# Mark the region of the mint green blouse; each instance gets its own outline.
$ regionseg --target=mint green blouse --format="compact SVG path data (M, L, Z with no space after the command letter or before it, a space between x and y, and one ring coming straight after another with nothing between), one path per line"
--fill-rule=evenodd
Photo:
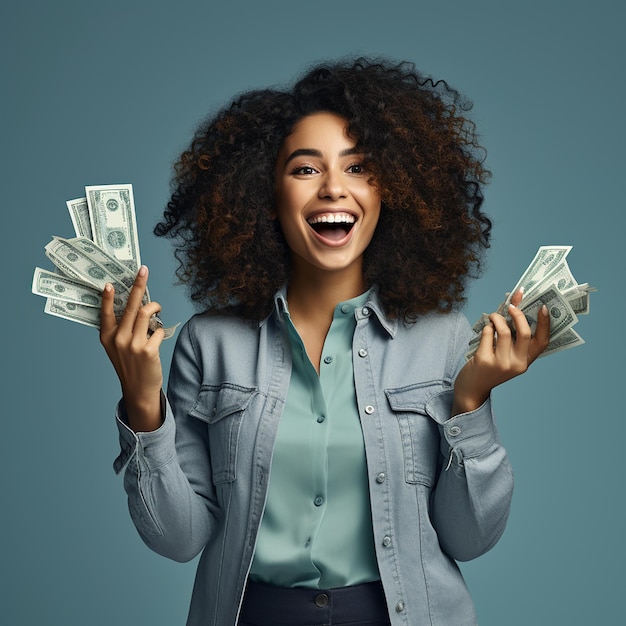
M251 580L287 587L331 588L357 584L379 579L374 545L364 443L356 403L352 357L352 340L356 324L354 311L367 301L367 293L337 305L323 348L319 376L309 358L299 335L286 311L293 361L293 366L285 408L278 430L272 461L268 495L250 574Z

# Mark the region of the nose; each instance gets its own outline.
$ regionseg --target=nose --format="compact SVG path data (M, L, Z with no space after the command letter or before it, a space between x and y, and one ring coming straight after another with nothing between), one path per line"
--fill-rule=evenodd
M320 198L326 198L334 200L346 197L348 193L344 178L342 177L343 173L330 168L322 177L318 194Z

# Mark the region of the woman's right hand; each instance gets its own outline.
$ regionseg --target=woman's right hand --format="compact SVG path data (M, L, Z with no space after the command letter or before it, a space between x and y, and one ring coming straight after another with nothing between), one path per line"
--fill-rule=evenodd
M130 428L136 432L148 432L158 429L163 421L161 406L161 393L163 377L159 351L165 333L161 327L149 335L149 319L162 308L157 302L151 302L142 306L142 301L146 288L148 277L148 268L141 266L129 295L124 314L118 322L114 313L114 288L108 283L105 288L102 297L100 340L119 377Z

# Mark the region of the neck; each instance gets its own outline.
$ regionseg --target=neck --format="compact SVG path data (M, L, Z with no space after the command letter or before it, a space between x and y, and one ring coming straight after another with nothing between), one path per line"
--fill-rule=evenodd
M289 285L287 297L291 314L296 313L297 316L313 316L318 318L322 317L331 320L335 308L338 303L355 297L363 293L366 289L360 266L357 271L352 271L349 276L344 272L299 272L295 270Z
M299 272L294 268L293 277L288 287L287 296L290 315L293 323L300 335L312 363L319 375L320 360L324 342L332 321L335 308L338 303L356 297L365 291L365 286L361 270L352 273L340 272Z

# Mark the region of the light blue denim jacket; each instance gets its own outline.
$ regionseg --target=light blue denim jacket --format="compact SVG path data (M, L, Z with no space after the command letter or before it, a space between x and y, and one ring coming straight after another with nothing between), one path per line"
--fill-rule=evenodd
M375 546L379 570L393 626L475 626L475 610L455 560L470 560L491 548L502 534L508 515L513 485L512 472L496 431L488 401L476 411L451 417L452 386L472 331L461 313L424 315L411 325L386 317L374 293L365 306L355 312L357 321L353 344L355 386L366 451ZM124 483L134 524L150 549L178 561L188 561L201 552L187 626L232 626L236 623L266 498L273 446L290 379L291 353L281 307L285 292L277 295L276 310L260 324L208 313L195 316L180 331L173 359L162 428L150 433L133 433L125 424L123 405L117 410L122 450L114 465L118 473L126 465Z

